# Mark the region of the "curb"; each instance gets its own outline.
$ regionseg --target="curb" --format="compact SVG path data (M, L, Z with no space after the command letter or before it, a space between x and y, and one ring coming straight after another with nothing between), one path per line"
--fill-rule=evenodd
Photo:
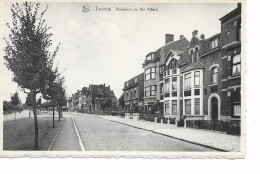
M135 126L124 123L117 121L111 120L97 116L99 118L110 121L121 124L132 127L143 130L147 131L161 135L172 138L187 142L193 144L201 146L212 149L224 152L229 152L229 151L224 149L218 148L211 146L195 142L187 140L180 138L178 138L174 136L169 135L154 131L155 130L151 130Z

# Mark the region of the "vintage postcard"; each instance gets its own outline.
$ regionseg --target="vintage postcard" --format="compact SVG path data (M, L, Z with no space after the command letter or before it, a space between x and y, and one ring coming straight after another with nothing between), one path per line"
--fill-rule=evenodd
M183 158L244 158L246 153L246 136L245 129L246 107L245 100L246 94L245 81L246 73L245 60L246 32L245 28L246 2L233 0L214 1L210 0L193 3L189 1L129 1L107 2L81 1L77 2L61 1L13 1L3 0L1 4L1 43L1 91L0 100L2 100L0 129L1 133L0 157L98 157Z

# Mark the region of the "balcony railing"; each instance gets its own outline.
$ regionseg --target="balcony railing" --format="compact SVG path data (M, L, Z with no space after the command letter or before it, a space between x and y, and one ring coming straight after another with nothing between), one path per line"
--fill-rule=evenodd
M180 70L179 72L179 69L175 69L177 68L174 69L166 70L163 74L164 77L170 75L175 75L179 74Z

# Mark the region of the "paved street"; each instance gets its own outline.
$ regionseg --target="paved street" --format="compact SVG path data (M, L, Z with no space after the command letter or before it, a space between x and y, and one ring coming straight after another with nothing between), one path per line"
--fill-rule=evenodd
M129 126L96 117L95 115L74 113L64 113L64 124L62 125L60 130L50 149L54 151L59 150L73 150L100 151L214 151L208 148L186 142L148 131L139 129ZM80 137L77 136L77 130Z

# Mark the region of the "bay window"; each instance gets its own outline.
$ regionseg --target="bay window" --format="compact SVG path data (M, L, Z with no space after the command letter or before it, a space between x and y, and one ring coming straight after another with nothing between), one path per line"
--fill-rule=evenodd
M173 100L172 103L172 114L177 115L177 100Z
M170 114L170 103L166 102L168 103L165 103L165 114Z
M196 71L194 75L194 78L195 86L199 86L200 84L200 72L198 71Z
M184 78L184 83L185 87L190 87L191 85L191 73L189 73L185 75Z
M170 79L165 79L165 88L164 86L165 91L163 91L168 93L170 90Z
M200 99L199 98L195 98L195 115L200 115Z
M186 100L185 101L185 114L187 115L191 115L191 101L192 100L188 99Z
M177 90L177 77L173 77L172 80L172 90Z
M157 87L156 85L152 85L152 86L145 87L145 97L154 96L156 95Z
M145 70L145 80L154 79L155 79L156 67L152 67Z

